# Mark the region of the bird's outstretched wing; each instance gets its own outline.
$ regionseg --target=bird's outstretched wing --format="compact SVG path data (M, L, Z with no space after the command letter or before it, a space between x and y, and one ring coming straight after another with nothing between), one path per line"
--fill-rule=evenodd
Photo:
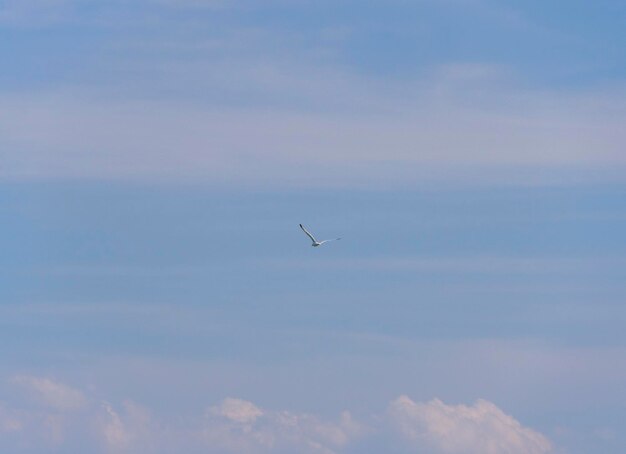
M322 244L328 242L339 240L341 240L341 238L334 238L336 239L331 239L320 241L319 244Z
M302 224L299 224L300 227L304 232L312 241L313 243L317 243L317 242L313 236L312 235L312 234L307 231Z

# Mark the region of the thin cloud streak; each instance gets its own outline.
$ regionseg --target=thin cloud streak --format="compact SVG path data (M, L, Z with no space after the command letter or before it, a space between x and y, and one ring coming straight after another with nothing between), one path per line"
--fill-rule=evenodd
M311 260L307 262L289 259L265 259L262 263L268 266L273 266L279 269L295 269L312 270L324 268L328 269L347 270L411 271L479 273L493 275L509 273L539 274L550 273L554 274L563 273L583 274L587 276L594 271L604 273L607 266L618 269L626 265L626 260L618 259L594 258L555 258L511 257L492 257L478 256L476 257L417 258L403 258L387 257L355 259ZM260 264L259 260L251 263Z
M210 275L220 269L229 268L237 269L243 266L262 266L277 269L294 269L313 270L321 268L343 270L366 270L454 272L462 272L496 274L519 272L531 274L542 273L588 273L595 271L605 273L607 269L619 270L626 267L626 259L599 257L564 258L554 257L513 257L491 256L460 256L456 257L376 257L348 259L335 257L331 260L313 259L306 261L284 258L244 259L234 259L211 266L186 265L154 266L92 265L70 265L20 270L10 270L19 276L86 277L95 277L118 278L126 277L139 278L180 278L194 276L198 277Z
M626 158L619 145L626 140L623 125L626 119L619 109L623 98L598 103L587 97L552 95L533 95L524 108L468 108L447 96L396 115L322 114L233 108L216 111L187 104L160 102L81 100L64 94L51 96L4 96L0 113L5 129L0 146L8 151L1 175L2 179L111 179L173 181L199 181L223 184L276 184L301 186L379 184L414 184L419 181L449 181L454 176L471 181L533 182L522 169L546 169L533 177L548 183L559 179L559 172L569 168L578 178L594 180L593 170L604 176L626 166Z

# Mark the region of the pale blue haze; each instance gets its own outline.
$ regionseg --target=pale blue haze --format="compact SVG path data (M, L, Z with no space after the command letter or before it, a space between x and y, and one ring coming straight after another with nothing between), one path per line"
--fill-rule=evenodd
M327 452L446 452L436 443L426 446L396 434L392 401L403 394L420 403L436 398L452 406L484 399L550 441L554 453L623 453L626 449L626 132L626 3L619 1L526 2L473 0L361 2L149 0L123 1L58 0L25 2L0 0L0 374L0 450L8 452L169 452L179 445L192 452L298 452L302 434L264 451L209 436L219 403L230 397L252 402L268 415L284 410L334 422L342 410L373 430L360 432L342 426L349 441L329 437ZM343 239L314 249L297 224L302 223L318 237ZM281 439L273 418L265 429Z

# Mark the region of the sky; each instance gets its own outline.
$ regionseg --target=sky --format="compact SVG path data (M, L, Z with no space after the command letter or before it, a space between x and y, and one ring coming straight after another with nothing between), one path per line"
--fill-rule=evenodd
M0 0L0 451L22 453L241 453L546 454L623 453L626 449L626 240L626 38L626 3L618 1L393 0L389 1L227 0ZM297 226L301 222L320 238L343 238L315 249Z

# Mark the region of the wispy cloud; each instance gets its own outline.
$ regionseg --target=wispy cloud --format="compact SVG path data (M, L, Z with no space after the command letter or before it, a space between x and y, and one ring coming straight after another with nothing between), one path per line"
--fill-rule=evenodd
M152 414L148 409L130 400L122 402L121 409L114 409L109 402L102 402L100 411L94 409L94 417L97 421L98 433L97 433L106 450L111 453L152 452L161 452L164 448L159 446L165 435L162 430L168 430L155 422Z
M0 432L5 434L22 430L22 423L18 414L16 411L6 409L4 405L0 404Z
M23 387L43 403L57 410L78 410L84 407L87 402L84 394L80 391L68 386L50 379L28 376L16 376L11 379L12 383L19 385Z
M1 149L5 150L0 178L169 180L236 184L329 185L399 185L430 180L483 182L550 183L575 180L623 179L626 161L620 145L626 140L623 125L626 120L624 82L596 83L565 89L530 84L524 70L496 54L458 55L447 50L445 56L408 61L426 51L420 47L429 24L402 24L407 35L396 36L394 21L401 21L402 8L395 4L389 25L372 26L370 18L330 20L312 3L273 2L278 19L268 23L259 2L141 0L131 6L122 1L99 6L83 0L38 0L34 2L7 2L2 13L5 18L72 16L85 20L130 16L132 25L102 26L102 36L86 35L90 48L98 49L97 59L64 41L74 53L69 76L66 56L56 55L42 91L30 71L10 73L7 80L17 80L24 91L0 90ZM394 62L414 69L394 72L368 36L378 37L382 30L406 47L394 54ZM464 2L460 12L446 2L422 2L426 11L459 15L473 9ZM501 18L480 1L474 14L499 31ZM296 30L286 18L300 19ZM82 31L73 30L79 42ZM363 51L371 57L363 62ZM31 49L25 45L26 60Z
M262 410L249 401L230 398L224 400L220 405L209 409L203 430L203 437L208 446L234 453L245 452L294 452L327 453L336 452L363 433L363 428L353 419L349 412L343 412L338 422L325 422L312 415L294 413L287 411L275 412Z
M407 183L412 181L461 179L530 182L534 180L553 182L563 178L559 171L569 171L583 180L594 179L594 171L604 178L614 169L613 178L620 179L616 170L626 165L620 145L624 140L623 96L616 93L613 100L584 96L541 93L523 95L511 92L494 96L485 92L480 105L468 106L453 93L424 99L406 111L379 115L381 106L374 105L369 113L320 114L277 110L269 112L258 109L222 109L218 111L181 103L72 99L71 95L4 97L0 111L5 131L0 140L0 146L8 151L2 171L3 178L76 178L198 181L311 185L327 184L336 185ZM502 106L502 97L511 99L510 106ZM533 176L532 169L545 169Z

